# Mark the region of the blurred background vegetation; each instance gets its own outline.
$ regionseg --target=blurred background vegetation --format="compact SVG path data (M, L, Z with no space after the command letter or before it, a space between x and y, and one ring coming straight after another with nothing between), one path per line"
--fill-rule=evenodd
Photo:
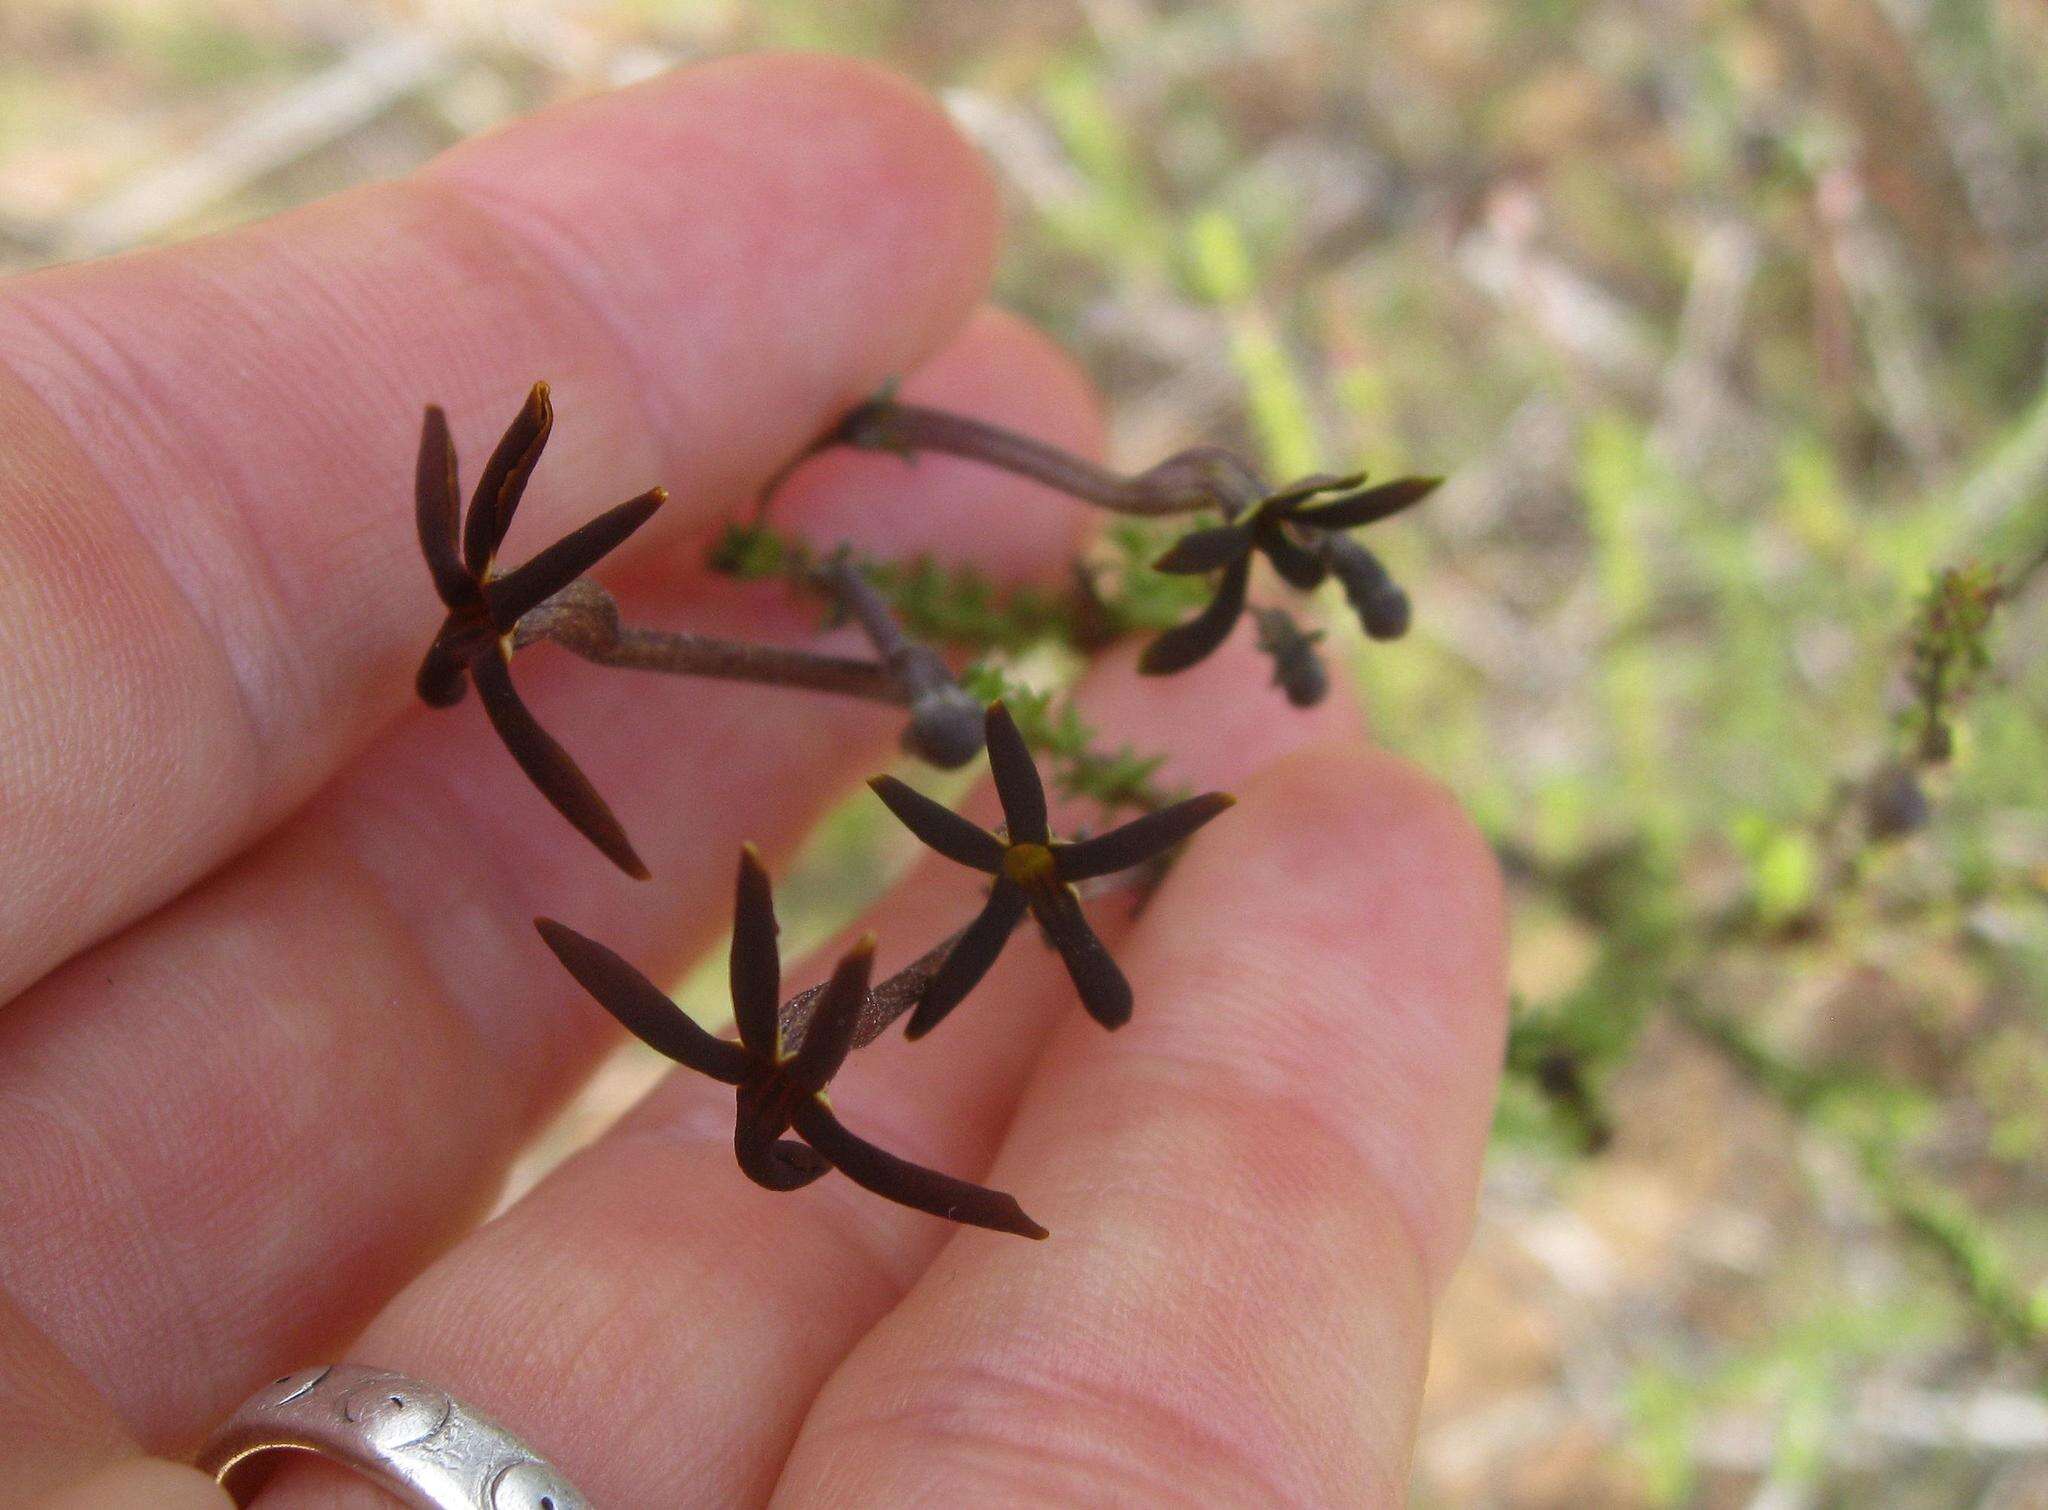
M413 165L447 143L532 107L738 47L797 44L879 56L932 86L995 162L1013 207L1002 297L1064 339L1107 391L1120 461L1141 465L1199 437L1247 445L1283 477L1318 467L1443 470L1452 481L1412 525L1374 532L1417 601L1417 629L1400 647L1351 648L1378 735L1455 786L1501 848L1517 901L1511 1070L1474 1253L1445 1300L1415 1481L1422 1505L2048 1506L2048 397L2048 13L2034 0L1268 0L1239 5L1144 0L532 0L6 0L0 7L0 270L197 233ZM581 1136L646 1077L630 1062L607 1074L561 1136ZM841 863L866 853L856 824L827 837ZM846 904L814 881L817 912Z

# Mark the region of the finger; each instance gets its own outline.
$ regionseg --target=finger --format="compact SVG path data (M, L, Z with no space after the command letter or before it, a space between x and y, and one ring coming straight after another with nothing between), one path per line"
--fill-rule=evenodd
M777 1490L789 1503L869 1504L1190 1500L1203 1503L1394 1504L1402 1498L1424 1362L1429 1305L1465 1237L1499 1060L1504 1014L1501 897L1492 859L1446 796L1397 761L1349 747L1307 752L1266 771L1189 851L1121 951L1142 1000L1132 1024L1112 1038L1070 1020L1055 1033L989 1178L1017 1192L1055 1235L1031 1250L955 1245L849 1358L820 1395Z
M532 380L552 378L561 416L510 543L518 558L658 480L675 499L625 554L651 555L741 498L840 409L942 344L982 291L994 237L994 203L982 169L930 102L872 68L815 56L722 61L553 112L458 149L408 180L365 188L251 229L184 247L35 275L0 286L0 613L13 628L0 669L0 791L7 793L0 1001L83 944L151 907L280 820L409 702L408 679L439 615L407 494L426 402L443 403L472 475Z
M323 1356L480 1213L513 1153L613 1037L530 929L536 912L561 916L669 979L729 918L732 859L744 837L786 851L817 811L891 753L901 711L789 691L611 673L544 650L519 662L525 693L620 808L658 873L651 886L626 884L527 788L477 710L419 714L291 824L201 888L51 976L0 1018L0 1167L8 1170L0 1265L27 1308L153 1446L186 1442L257 1381ZM1047 344L1007 320L987 319L910 383L937 398L985 387L984 364L1009 375L1001 421L1086 445L1095 421L1085 386ZM931 548L1057 571L1081 518L1024 501L1003 475L986 471L927 497L923 472L905 490L928 511ZM792 634L815 614L771 591L721 609L687 586L625 599L632 615L687 612L714 629ZM810 480L801 478L785 502L796 525L814 506Z
M550 1454L597 1503L680 1505L756 1504L765 1498L814 1391L840 1357L901 1295L942 1243L1034 1245L1014 1237L969 1231L885 1203L831 1174L792 1196L756 1190L732 1166L733 1095L696 1076L672 1076L606 1138L563 1167L492 1226L465 1242L399 1296L350 1351L456 1388ZM1081 1015L1056 955L1018 941L946 1031L916 1045L893 1032L853 1056L832 1087L833 1108L851 1131L896 1155L954 1176L978 1179L1050 1022ZM1206 784L1231 777L1238 763L1327 729L1341 711L1275 719L1265 697L1224 699L1197 739L1184 734L1165 779ZM973 909L979 880L932 856L859 929L879 934L886 970L957 927ZM1126 656L1089 706L1121 737L1163 750L1185 724L1184 710L1132 676ZM1207 688L1257 689L1256 657L1247 649L1203 670ZM837 945L788 974L787 987L820 978ZM970 805L975 817L993 822L997 806L985 788ZM312 1502L305 1473L294 1496L264 1506ZM689 1400L687 1430L677 1430L676 1399ZM629 1403L616 1385L620 1377L641 1381Z

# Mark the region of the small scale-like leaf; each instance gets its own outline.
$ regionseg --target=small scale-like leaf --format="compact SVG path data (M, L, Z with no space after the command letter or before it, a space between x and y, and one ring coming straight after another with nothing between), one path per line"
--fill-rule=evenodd
M1076 894L1068 887L1062 886L1030 894L1031 909L1060 955L1087 1011L1106 1028L1116 1029L1128 1021L1133 1012L1133 993L1121 970L1085 918Z
M505 657L495 646L476 656L469 669L492 725L521 768L550 803L624 872L638 880L650 875L607 805L560 745L542 729L516 693Z
M1334 501L1300 510L1294 516L1297 522L1325 529L1351 529L1379 521L1412 507L1437 489L1444 480L1438 477L1418 476L1393 480Z
M487 582L484 591L494 624L508 633L521 617L584 574L642 526L666 502L667 490L657 487L594 518L513 571Z
M1067 883L1112 874L1139 864L1169 850L1236 802L1227 793L1211 792L1143 816L1100 835L1073 843L1054 846L1058 876Z
M459 548L460 503L456 456L445 413L438 405L428 405L425 412L416 469L416 526L421 548L438 596L451 609L475 601L476 582L463 563Z
M1002 701L990 705L986 716L985 735L991 769L1005 817L1011 843L1046 843L1049 837L1046 794L1033 757L1017 725Z
M753 845L743 846L735 884L734 922L729 959L729 978L735 1021L742 1043L755 1054L769 1059L776 1053L780 986L778 925L774 910L770 879Z
M504 434L483 471L472 499L463 534L463 558L470 574L481 579L504 540L531 475L549 439L554 418L549 389L545 381L534 384L520 412Z
M963 865L992 875L1000 868L1004 852L1003 843L992 833L892 776L871 778L870 788L919 840L938 853Z
M1005 879L999 880L982 911L964 931L925 990L907 1026L906 1037L915 1040L929 1032L974 989L991 968L1029 906L1023 889Z
M797 1131L836 1168L856 1184L893 1202L959 1223L1041 1240L1050 1234L1026 1214L1014 1197L908 1162L858 1137L843 1126L823 1103L814 1099L800 1105L793 1114Z
M728 1084L738 1084L749 1072L749 1055L739 1046L713 1036L698 1025L663 992L615 952L552 919L538 918L534 922L544 942L583 988L637 1038L667 1058Z
M1198 575L1223 568L1249 551L1252 543L1252 532L1248 525L1235 523L1194 530L1183 536L1152 564L1158 572L1180 575Z
M1200 662L1222 644L1244 611L1249 582L1251 562L1249 556L1233 564L1223 575L1215 597L1197 616L1157 637L1148 645L1139 662L1141 672L1154 675L1174 673Z

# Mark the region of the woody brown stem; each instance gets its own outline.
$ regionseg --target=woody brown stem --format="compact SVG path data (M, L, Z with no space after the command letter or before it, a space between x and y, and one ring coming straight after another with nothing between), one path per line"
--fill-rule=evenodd
M749 644L681 631L659 631L621 626L616 602L604 588L581 578L521 618L514 635L515 650L546 639L597 665L790 687L854 697L897 706L908 706L912 701L899 677L885 664L785 647Z
M836 444L906 455L929 452L963 457L1027 477L1105 509L1123 514L1158 517L1216 509L1231 517L1256 505L1270 489L1245 462L1220 447L1197 447L1179 453L1141 473L1125 475L1021 433L963 415L883 398L859 405L806 452L806 456ZM803 457L770 482L770 494Z

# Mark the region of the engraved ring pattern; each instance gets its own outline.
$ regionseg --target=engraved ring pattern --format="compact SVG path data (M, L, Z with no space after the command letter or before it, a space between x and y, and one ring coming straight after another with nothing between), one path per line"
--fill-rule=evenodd
M308 1451L338 1462L374 1480L405 1504L425 1510L590 1510L589 1502L552 1467L501 1426L432 1385L390 1370L353 1365L328 1365L286 1375L257 1391L215 1432L195 1462L226 1488L239 1506L248 1504L282 1451Z

